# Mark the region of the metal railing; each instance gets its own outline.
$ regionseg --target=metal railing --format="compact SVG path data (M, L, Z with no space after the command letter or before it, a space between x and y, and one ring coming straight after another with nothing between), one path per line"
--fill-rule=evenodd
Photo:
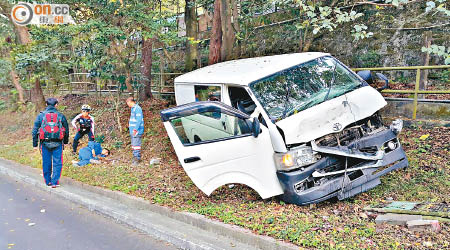
M365 68L354 68L351 70L356 71L368 70L373 71L385 71L408 70L416 70L415 86L414 90L394 90L388 89L382 90L382 93L403 94L414 94L413 103L413 115L412 119L416 120L418 101L418 94L450 94L450 89L442 90L420 90L419 88L420 86L421 70L434 69L450 69L450 65L438 65L436 66L416 66L394 67L387 67Z
M59 92L67 92L71 94L76 93L80 93L88 95L90 93L94 93L99 94L104 93L115 92L120 91L120 84L114 83L110 83L98 84L97 78L93 77L94 78L89 77L89 73L72 73L67 76L69 83L63 83L53 87L57 87ZM152 78L154 77L158 79L152 79L152 93L159 95L174 95L174 91L163 91L165 89L171 89L173 90L174 86L165 83L170 79L183 73L161 73L152 73ZM139 73L133 76L132 81L145 81L139 77ZM137 88L133 91L139 91ZM169 79L164 79L165 76Z
M434 69L450 69L450 65L439 65L435 66L415 66L393 67L356 68L352 68L353 71L371 70L372 71L388 71L411 70L416 70L415 87L413 90L394 90L388 89L382 90L382 93L401 94L414 94L413 103L413 112L412 119L415 120L417 115L418 99L419 94L450 94L450 89L442 90L420 90L421 70ZM103 90L96 82L91 82L88 73L74 73L69 75L68 76L70 82L59 85L60 87L68 85L67 89L59 89L59 91L68 91L71 93L75 90L80 90L87 94L90 92L102 93L103 92L118 92L120 85L116 84L107 84ZM159 76L158 81L154 80L152 87L157 89L157 91L152 90L152 92L161 95L167 94L170 95L174 95L174 91L163 92L163 89L168 88L173 89L174 85L166 85L162 76L166 75L171 77L183 74L181 73L161 73L152 73L152 76ZM94 86L94 88L90 88L90 86Z

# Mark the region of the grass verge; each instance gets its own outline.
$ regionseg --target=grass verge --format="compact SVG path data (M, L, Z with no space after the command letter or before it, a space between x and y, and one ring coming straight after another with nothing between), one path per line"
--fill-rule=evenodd
M196 188L179 164L159 118L159 110L166 105L155 101L143 104L146 128L143 145L144 163L155 157L161 158L161 164L157 165L142 164L136 167L129 164L131 156L127 131L118 132L111 101L107 99L94 101L77 97L67 97L60 102L68 119L74 118L81 103L93 104L93 113L97 122L97 135L105 141L104 145L113 149L113 154L108 163L77 168L71 166L70 162L73 158L70 148L65 149L63 175L88 184L122 192L147 199L151 202L172 208L179 211L187 211L196 213L231 224L242 226L260 234L291 242L303 248L390 249L430 248L445 249L450 247L450 226L443 223L441 233L423 232L417 233L398 226L376 226L372 218L368 217L362 210L365 206L382 201L388 197L398 200L448 202L450 191L450 159L449 154L450 128L423 129L419 127L405 130L400 137L410 161L410 166L407 170L390 173L382 178L382 184L372 190L345 201L329 201L309 206L300 206L285 204L275 198L263 200L252 190L242 185L236 185L232 188L225 186L217 189L209 198ZM0 139L0 156L36 168L40 168L41 162L39 151L32 148L30 137L31 126L30 113L6 112L0 113L1 134L8 135ZM129 110L125 106L121 106L120 120L125 126ZM14 120L18 126L11 132L5 121L7 116L9 125ZM86 138L81 140L86 143Z

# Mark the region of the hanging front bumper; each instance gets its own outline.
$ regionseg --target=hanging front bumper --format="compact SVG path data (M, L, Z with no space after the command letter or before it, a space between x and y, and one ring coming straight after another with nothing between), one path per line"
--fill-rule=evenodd
M285 193L279 197L286 202L301 205L315 203L335 197L341 200L355 195L368 190L380 184L380 177L394 170L408 167L408 161L405 153L392 129L387 129L377 133L363 137L345 147L341 147L338 149L327 148L325 153L323 148L318 148L313 145L313 149L320 150L324 157L317 162L301 170L296 170L288 172L278 171L277 176ZM326 172L327 168L338 165L345 166L346 158L360 159L357 165L347 165L347 171L342 172L343 167L337 171ZM354 148L359 148L372 147L374 146L383 151L375 153L372 158L367 154L362 154L359 152L352 153ZM397 147L393 150L385 146L390 142L397 142Z

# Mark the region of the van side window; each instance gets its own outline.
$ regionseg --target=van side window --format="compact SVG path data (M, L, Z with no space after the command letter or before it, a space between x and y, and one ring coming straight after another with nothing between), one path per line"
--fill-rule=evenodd
M221 87L219 86L208 86L196 85L194 86L195 96L195 101L221 101Z
M251 135L251 130L250 123L244 119L223 113L219 113L220 119L211 118L213 112L203 112L174 119L170 121L176 133L183 145L211 142L218 140L222 140L235 137L239 137L247 135Z
M255 103L253 101L248 93L244 88L238 87L228 87L228 89L232 106L233 107L249 115L253 113L256 107Z

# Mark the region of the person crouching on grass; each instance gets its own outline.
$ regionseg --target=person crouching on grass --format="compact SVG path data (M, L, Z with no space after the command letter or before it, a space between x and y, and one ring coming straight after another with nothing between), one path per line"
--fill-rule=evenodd
M109 156L110 152L110 150L106 148L102 148L100 143L93 141L89 141L87 147L84 147L79 150L79 161L77 161L73 160L72 162L73 166L80 167L78 166L83 166L87 165L91 163L97 164L100 163L100 159Z
M131 108L131 112L129 122L129 128L131 139L131 144L133 155L133 160L132 165L138 165L141 160L141 150L142 136L144 132L144 126L143 113L141 107L138 105L133 97L128 97L125 103Z
M83 136L87 134L88 136L88 140L90 141L94 141L94 130L95 126L94 117L90 115L91 107L86 104L81 106L82 113L78 114L72 121L71 123L75 131L77 131L77 132L74 138L72 147L73 149L73 154L76 154L79 141ZM77 123L79 124L79 128L77 127Z

